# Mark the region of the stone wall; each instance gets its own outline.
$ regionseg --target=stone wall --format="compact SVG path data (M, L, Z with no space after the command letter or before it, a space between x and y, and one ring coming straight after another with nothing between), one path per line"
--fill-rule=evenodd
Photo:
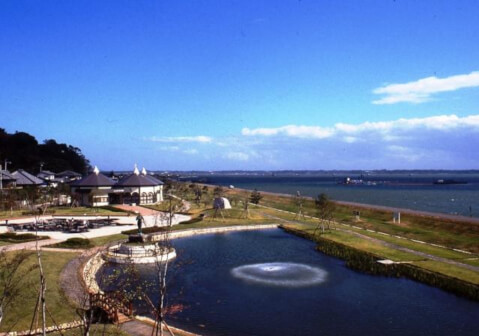
M83 278L84 284L85 282L86 290L90 293L97 293L102 292L97 283L96 278L96 274L101 267L105 262L102 257L101 252L97 252L95 255L86 262L82 272Z
M178 231L174 231L169 234L169 239L173 239L205 234L222 233L226 232L243 231L263 229L271 229L279 227L277 224L262 224L260 225L244 225L221 227L210 228L196 229L191 229ZM153 241L158 241L165 237L161 234L152 234L151 236Z

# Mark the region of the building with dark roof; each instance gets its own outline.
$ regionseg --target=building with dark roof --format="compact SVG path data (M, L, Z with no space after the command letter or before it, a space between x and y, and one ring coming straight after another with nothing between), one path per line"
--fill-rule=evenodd
M37 175L37 177L44 180L48 180L51 181L55 179L55 173L52 172L47 170L41 170Z
M56 174L56 179L60 180L62 182L69 182L78 180L82 179L82 175L76 172L70 170L66 170Z
M0 189L9 188L15 188L16 186L16 179L9 171L5 170L0 170Z
M80 180L76 181L71 184L71 189L75 196L75 198L81 205L92 206L105 206L110 204L109 195L115 182L100 172L96 166L92 173Z
M16 186L18 187L35 186L45 185L44 181L22 169L19 169L11 174L16 180Z
M152 176L148 175L145 169L140 173L136 165L133 173L125 176L117 182L100 173L97 166L91 174L81 180L72 183L71 187L81 205L96 206L103 206L111 204L154 204L163 201L163 183Z

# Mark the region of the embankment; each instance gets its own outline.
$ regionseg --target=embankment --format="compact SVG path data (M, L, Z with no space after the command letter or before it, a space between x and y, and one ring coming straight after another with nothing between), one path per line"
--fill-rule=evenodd
M371 253L354 248L347 245L310 234L296 229L280 226L285 231L312 241L317 243L317 250L330 256L336 257L345 260L347 266L353 269L370 274L394 277L404 277L436 287L456 294L471 299L479 301L479 286L456 278L421 268L411 264L405 263L382 264L377 261L382 259Z

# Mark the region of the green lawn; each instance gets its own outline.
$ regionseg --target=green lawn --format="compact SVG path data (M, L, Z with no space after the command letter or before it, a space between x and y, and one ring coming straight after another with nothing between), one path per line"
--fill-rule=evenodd
M62 323L78 319L74 309L68 301L60 287L59 278L60 273L68 261L76 257L76 253L42 252L42 261L46 277L47 289L47 307L57 323ZM24 279L25 283L23 293L13 301L13 305L6 310L4 318L0 327L0 331L6 331L13 327L13 330L28 330L30 325L36 302L38 296L39 278L39 270L37 269L32 272ZM28 260L29 266L36 264L36 255L32 255ZM53 325L51 319L47 318L47 325Z
M479 225L472 223L455 220L446 219L438 217L402 214L401 224L392 223L392 212L373 209L365 207L356 207L336 204L334 219L337 221L355 225L376 231L380 231L394 235L398 235L410 238L466 250L473 252L479 253ZM297 208L292 197L288 197L274 194L262 193L263 197L259 204L296 213ZM306 215L317 216L317 211L313 200L305 199L303 205L303 213ZM228 194L234 194L238 197L243 197L250 194L241 190L229 190ZM361 214L361 220L356 222L352 213L354 210L360 210Z
M126 235L120 234L116 234L114 235L106 236L94 238L90 239L91 243L95 246L102 246L109 243L121 240L124 240L128 238L128 236Z

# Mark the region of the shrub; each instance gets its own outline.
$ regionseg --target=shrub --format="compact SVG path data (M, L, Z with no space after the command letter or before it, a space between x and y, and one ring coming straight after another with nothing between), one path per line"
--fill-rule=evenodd
M51 247L69 248L74 249L79 249L90 248L94 246L89 239L79 238L70 238L65 241L57 244L55 244Z
M0 240L8 242L14 242L12 243L33 241L37 239L36 235L32 233L29 233L17 234L13 232L8 232L0 234ZM45 239L49 239L49 237L45 236L38 236L39 241L40 240Z
M185 223L185 225L189 224L193 224L199 222L203 220L203 217L195 217L197 218L193 218L189 220L178 223L184 225Z

